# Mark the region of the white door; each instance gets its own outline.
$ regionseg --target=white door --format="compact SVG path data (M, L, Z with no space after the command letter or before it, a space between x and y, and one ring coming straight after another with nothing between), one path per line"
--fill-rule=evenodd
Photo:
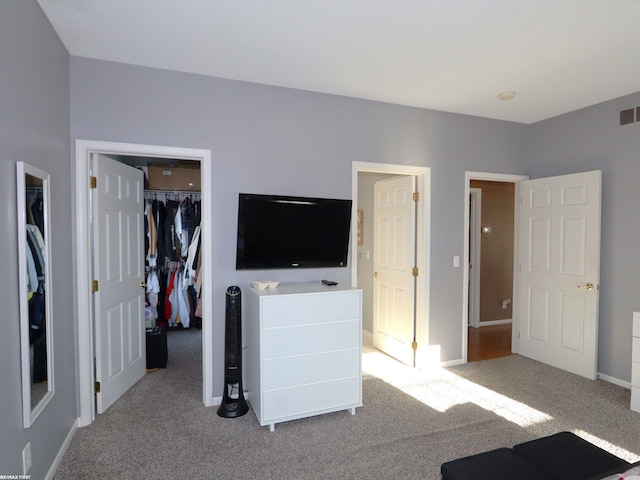
M520 182L521 204L519 226L520 257L519 262L520 271L517 302L519 335L518 350L520 354L585 377L595 379L597 363L598 297L599 279L601 171L594 171Z
M415 180L413 176L406 175L384 180L375 183L374 188L374 310L373 342L375 347L408 365L414 366L414 352L412 345L415 338L415 279L412 268L416 265L415 222L415 202L413 198Z
M470 188L469 209L469 253L468 276L468 293L469 297L468 306L468 324L475 328L480 328L480 280L481 258L481 222L482 188Z
M142 171L95 153L92 159L92 176L97 178L96 188L92 189L93 277L98 283L94 298L95 366L95 379L101 387L96 389L96 413L103 413L125 392L146 374L146 344L144 314L144 234L143 217L144 175Z

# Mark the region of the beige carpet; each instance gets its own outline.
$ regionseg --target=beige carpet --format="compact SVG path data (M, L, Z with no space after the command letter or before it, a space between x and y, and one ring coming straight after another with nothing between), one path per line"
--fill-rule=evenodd
M452 368L421 371L406 368L385 356L370 350L363 357L363 405L353 417L346 411L278 424L272 434L267 427L260 427L252 411L242 417L231 419L218 417L215 408L204 408L201 398L200 331L169 332L169 361L167 369L149 374L89 427L79 429L56 474L55 479L351 479L440 479L439 466L445 461L502 446L507 446L564 430L570 430L629 461L640 460L640 415L628 409L630 394L629 390L601 381L590 381L516 355Z

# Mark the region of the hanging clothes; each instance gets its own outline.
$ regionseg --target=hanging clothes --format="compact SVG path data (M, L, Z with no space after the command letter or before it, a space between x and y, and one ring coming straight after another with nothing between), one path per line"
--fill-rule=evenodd
M147 219L148 231L148 247L146 261L147 259L147 277L146 281L147 285L146 290L148 307L147 308L145 318L146 328L152 328L156 326L158 318L158 312L157 308L158 302L158 295L160 291L160 286L157 274L157 257L156 253L157 243L157 233L152 204L150 202L146 204L145 214Z
M201 318L196 311L199 305L200 289L197 284L200 261L200 234L201 204L198 193L181 194L170 192L145 191L145 240L147 283L146 308L148 320L173 328L189 328L194 325L201 328Z

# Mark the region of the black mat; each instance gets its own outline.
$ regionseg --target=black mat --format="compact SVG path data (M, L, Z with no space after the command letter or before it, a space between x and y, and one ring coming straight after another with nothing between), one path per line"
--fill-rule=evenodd
M458 459L442 464L441 473L444 480L582 480L600 476L606 476L612 472L622 472L631 467L629 463L598 447L570 432L561 432L556 434L516 445L512 449L502 448Z
M623 470L630 465L629 463L577 436L570 432L561 432L554 435L538 439L514 446L513 451L520 457L535 465L552 479L563 480L582 480L619 468Z
M441 473L444 480L549 480L549 477L525 460L514 453L511 449L505 448L498 449L458 459L442 464Z

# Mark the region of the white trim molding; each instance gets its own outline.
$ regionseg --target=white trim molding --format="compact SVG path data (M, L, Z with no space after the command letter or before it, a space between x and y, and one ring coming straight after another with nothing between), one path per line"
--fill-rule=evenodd
M352 221L351 232L357 232L358 173L381 173L391 175L411 175L417 178L417 189L420 196L420 200L417 205L418 224L417 229L417 266L420 273L417 278L416 307L417 314L416 339L418 346L416 353L416 366L421 367L439 363L439 350L435 351L429 346L430 264L430 223L431 201L431 169L427 167L353 161L352 166ZM357 235L351 235L351 264L352 286L357 286Z
M92 154L99 153L115 155L138 156L191 160L200 162L202 182L202 222L201 227L204 256L201 273L204 285L211 285L213 268L212 253L212 193L210 180L212 176L211 150L76 139L75 145L75 195L73 199L75 214L74 229L76 304L78 386L79 412L78 426L86 426L92 423L95 418L95 406L93 390L94 380L94 365L91 284L91 242L89 217L90 213L89 163ZM212 315L213 308L210 290L205 289L203 295L202 327L203 375L203 403L207 406L215 405L213 394L213 368Z

